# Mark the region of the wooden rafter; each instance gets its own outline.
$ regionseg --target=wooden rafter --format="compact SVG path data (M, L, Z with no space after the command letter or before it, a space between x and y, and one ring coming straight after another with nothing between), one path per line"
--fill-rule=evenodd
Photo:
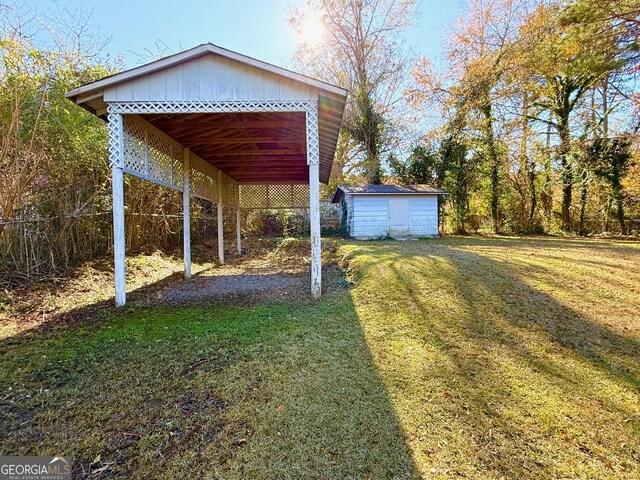
M298 181L303 182L308 180L308 171L306 153L306 131L305 116L303 112L244 112L234 113L153 114L144 115L143 118L211 164L220 169L240 182L270 181L280 179L292 182Z

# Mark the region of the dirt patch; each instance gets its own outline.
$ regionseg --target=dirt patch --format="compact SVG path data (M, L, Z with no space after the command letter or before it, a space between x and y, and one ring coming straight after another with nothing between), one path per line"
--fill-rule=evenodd
M217 247L210 243L192 245L192 266L193 278L187 281L183 277L182 252L152 252L129 256L127 260L127 299L130 306L206 304L228 304L251 305L268 301L281 300L310 301L309 289L310 275L310 245L308 239L280 238L267 237L263 238L248 238L243 241L243 255L239 256L229 246L226 265L216 265ZM88 263L69 272L67 276L50 278L10 291L0 292L0 338L10 338L28 330L35 330L85 321L95 317L96 311L113 307L113 266L111 258L103 258ZM345 286L342 272L335 266L336 240L324 239L322 243L323 292Z
M268 274L262 275L250 274L248 275L224 275L200 276L182 284L176 287L170 286L160 293L159 298L163 303L176 304L187 304L207 302L216 303L223 303L238 299L249 300L251 296L257 299L269 294L284 298L293 290L300 289L302 280L301 276L289 275Z
M219 413L225 409L226 405L225 401L221 398L209 393L207 393L202 399L194 398L191 393L187 393L184 397L178 400L178 404L183 415L190 415L196 412L199 412L205 409L213 410Z
M304 301L309 299L310 278L308 274L266 273L226 273L228 270L221 267L212 272L204 272L189 280L178 280L155 292L151 292L138 301L148 305L156 305L160 304L171 305L223 304L252 305L268 301L283 301L287 300ZM325 292L345 286L341 271L334 264L323 267L323 288Z
M155 305L236 304L245 306L270 301L310 301L310 245L308 239L268 239L250 239L245 245L246 253L240 256L236 255L230 257L224 265L213 266L200 271L188 280L176 278L144 293L136 299L134 304ZM334 255L337 243L326 240L323 244L323 291L328 291L345 286L342 272L336 267Z

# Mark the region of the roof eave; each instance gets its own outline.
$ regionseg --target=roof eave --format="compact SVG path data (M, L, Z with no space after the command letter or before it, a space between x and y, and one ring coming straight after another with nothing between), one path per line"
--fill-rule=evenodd
M415 192L344 192L353 195L443 195L450 193L445 191L439 192L421 192L417 191Z

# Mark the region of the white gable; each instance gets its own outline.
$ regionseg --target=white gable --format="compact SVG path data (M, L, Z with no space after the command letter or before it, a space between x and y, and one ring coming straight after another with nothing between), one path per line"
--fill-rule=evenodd
M283 76L215 54L208 54L176 65L105 88L104 93L104 101L178 101L182 100L223 101L260 100L312 100L318 98L318 89Z

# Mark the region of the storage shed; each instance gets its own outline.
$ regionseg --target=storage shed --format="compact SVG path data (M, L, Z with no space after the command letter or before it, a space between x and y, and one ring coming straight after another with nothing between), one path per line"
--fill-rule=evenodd
M332 198L332 203L340 203L341 225L350 237L366 239L383 237L430 236L438 236L438 195L448 194L445 190L425 185L343 185L338 186Z

